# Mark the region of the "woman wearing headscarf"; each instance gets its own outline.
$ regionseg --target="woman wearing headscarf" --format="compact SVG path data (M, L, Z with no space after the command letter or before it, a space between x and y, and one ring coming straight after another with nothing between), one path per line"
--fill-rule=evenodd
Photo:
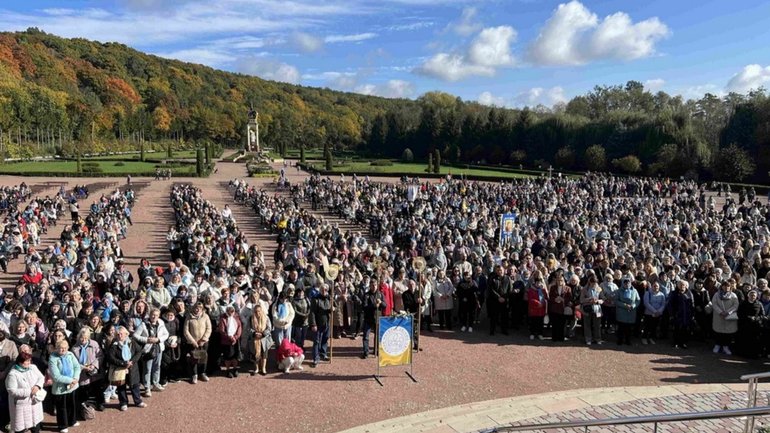
M737 297L733 290L732 283L728 281L721 284L718 291L714 294L711 301L713 310L712 327L715 334L716 343L713 349L713 353L717 354L721 351L728 355L732 355L730 345L734 335L738 330L738 318L737 311L739 306L739 302Z
M168 333L168 338L165 345L165 349L162 354L160 373L160 385L164 388L167 383L175 381L180 377L179 364L181 357L181 347L182 331L179 321L173 308L168 308L161 311L164 325Z
M738 328L740 332L738 334L738 348L741 355L751 358L757 358L762 348L762 343L761 338L762 334L762 330L765 320L764 308L758 298L758 292L755 290L750 290L746 299L741 303L738 309Z
M10 421L10 432L22 432L39 433L41 423L44 417L42 404L44 376L32 362L32 347L23 344L16 359L5 378L4 383L9 397ZM3 420L3 427L6 421Z
M227 372L227 377L232 378L238 376L238 364L240 356L240 339L242 332L242 324L239 316L235 311L235 306L228 305L224 313L220 318L218 326L220 336L222 363L224 368Z
M126 328L121 326L117 330L117 336L108 349L106 353L106 362L108 366L108 379L111 385L115 386L121 411L126 411L128 408L128 390L130 389L133 401L136 407L144 409L147 405L143 401L140 392L140 380L139 362L143 352L142 346L129 338L129 333Z
M273 343L271 332L272 328L266 312L267 310L260 301L254 305L254 314L249 318L251 331L250 341L253 348L255 364L255 369L249 373L254 376L257 372L262 375L266 375L267 356L269 350Z
M52 392L56 409L57 426L61 433L67 433L69 427L75 427L79 425L77 421L77 404L74 391L79 387L79 382L81 371L81 367L77 359L72 352L69 351L69 343L65 340L59 340L55 347L56 351L50 356L48 370L53 382Z

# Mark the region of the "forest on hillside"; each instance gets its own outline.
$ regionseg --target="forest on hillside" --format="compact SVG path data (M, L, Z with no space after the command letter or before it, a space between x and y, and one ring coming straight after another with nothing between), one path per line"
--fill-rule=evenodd
M596 87L590 92L551 108L541 107L518 109L485 106L439 92L429 92L415 100L390 99L280 83L145 54L121 44L62 38L31 28L25 32L0 33L0 151L8 158L54 153L68 155L153 146L165 141L188 147L211 141L234 148L243 144L249 106L259 110L261 142L281 153L293 148L324 147L354 150L373 156L400 157L406 153L421 161L438 150L443 161L454 163L478 163L577 170L611 170L620 172L766 183L770 162L770 100L763 88L744 96L732 93L721 97L709 94L695 101L661 92L651 93L639 82Z

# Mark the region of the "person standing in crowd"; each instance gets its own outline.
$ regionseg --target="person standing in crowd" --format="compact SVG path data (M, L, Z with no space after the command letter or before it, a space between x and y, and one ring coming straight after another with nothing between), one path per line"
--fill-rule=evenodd
M463 276L462 280L457 284L455 293L457 297L459 310L458 314L461 327L460 331L472 333L477 308L480 308L479 302L477 298L477 289L476 284L472 279L471 272L466 271Z
M408 283L409 289L402 294L403 307L404 306L406 312L412 316L412 328L413 334L412 338L413 344L413 350L420 350L419 343L419 327L417 321L419 320L420 308L423 301L417 288L417 283L410 279ZM469 327L469 332L472 332L472 328Z
M295 296L292 302L292 306L294 311L294 319L292 325L292 342L304 350L304 343L307 337L307 331L309 324L308 318L310 313L310 301L305 296L305 291L300 288L296 290Z
M493 336L499 324L501 332L505 335L508 335L508 299L511 289L511 283L509 277L504 275L504 271L502 265L496 265L494 272L488 279L487 286L488 295L487 302L487 307L489 322L489 334Z
M740 331L738 334L738 353L743 356L750 358L757 358L762 348L762 329L765 324L766 318L764 313L764 309L758 298L758 294L756 290L750 290L747 295L745 300L740 304L737 311L738 317L738 327Z
M566 284L562 275L557 273L549 284L548 308L548 312L552 329L552 341L557 342L565 341L566 321L566 317L573 315L572 307L571 292Z
M41 429L41 424L44 418L44 414L42 401L45 396L43 389L44 377L36 365L32 363L33 351L29 345L22 345L15 360L4 379L5 389L9 396L10 418L10 432L22 432L39 433ZM66 432L67 428L59 429Z
M278 302L274 305L272 314L274 333L274 340L279 347L284 338L291 339L292 324L294 320L295 314L292 304L291 297L287 291L284 291L279 295ZM328 286L324 285L324 290L327 290Z
M597 283L596 276L592 275L588 277L587 284L583 287L580 297L580 302L582 310L584 338L586 345L599 344L603 344L601 333L601 314L602 316L601 306L603 302L601 299L601 288Z
M687 345L691 330L691 327L694 320L694 313L695 307L693 295L688 288L688 282L681 280L676 283L676 288L669 296L668 306L669 314L673 326L674 348L688 349Z
M644 318L644 328L642 336L642 344L655 344L654 336L657 339L657 330L660 323L663 313L666 308L666 295L660 289L660 284L656 281L652 283L651 288L644 293L644 305L645 309Z
M443 271L438 271L433 293L435 309L438 316L440 330L446 329L451 330L452 326L453 297L455 293L455 288L451 280L447 277ZM383 301L388 302L387 296Z
M320 285L320 290L318 296L311 301L309 323L311 331L315 333L312 352L313 356L311 367L315 368L321 360L325 361L329 360L328 348L329 332L329 327L332 311L332 301L328 291L328 287L325 283Z
M54 396L54 401L56 409L57 427L61 433L67 433L70 427L76 427L80 424L77 420L77 409L78 407L75 396L75 391L78 387L81 370L80 364L72 352L69 351L69 343L65 340L61 340L56 343L54 354L53 352L49 359L49 373L53 382L52 392Z
M530 340L538 339L543 340L544 319L547 313L548 301L548 292L545 287L543 276L537 271L533 274L532 285L527 289L528 312L528 321L530 333Z
M91 328L85 327L79 331L75 344L73 345L72 352L78 360L81 368L81 374L79 380L79 387L76 393L76 400L84 404L93 397L96 401L97 408L103 409L104 404L103 397L103 374L101 370L103 369L103 356L102 351L97 342L91 338Z
M271 324L266 314L267 309L260 301L254 304L253 313L250 318L250 344L253 346L255 369L249 373L253 376L258 373L261 375L267 375L267 365L268 351L273 344Z
M166 389L160 384L161 373L162 357L169 334L164 322L160 318L160 310L156 308L152 308L149 313L148 319L143 321L134 333L133 337L138 344L142 345L142 358L143 384L145 390L144 397L152 397L152 391L161 392Z
M203 303L199 302L193 306L192 310L186 318L184 328L184 335L187 346L187 352L189 356L191 368L191 383L196 384L200 373L200 380L207 383L209 379L206 373L206 367L208 360L207 352L210 338L212 333L212 325L209 317L204 311Z
M730 348L734 335L738 330L738 316L739 300L735 293L733 293L733 282L725 282L720 285L719 289L713 296L711 301L713 308L713 320L712 324L716 342L712 352L716 354L722 352L727 355L733 355Z
M621 281L621 286L617 292L615 297L616 319L618 325L617 338L617 345L625 344L631 346L631 335L637 319L637 309L641 302L638 292L633 286L631 276L627 274Z
M379 290L379 286L376 280L372 279L369 284L369 287L363 298L364 325L363 330L362 352L361 359L367 359L370 353L369 344L369 332L375 333L374 346L376 348L378 343L377 330L377 322L386 309L386 305L384 297Z
M235 307L228 304L224 314L220 317L218 327L221 340L222 356L222 365L229 378L238 377L239 359L241 355L240 344L240 339L242 331L242 324L239 316L235 311Z
M140 384L141 380L140 373L139 364L143 351L143 347L130 338L128 330L121 325L116 332L116 339L109 347L106 353L106 360L108 367L108 379L111 385L115 386L120 408L120 411L127 411L128 407L128 391L130 390L133 401L136 407L144 409L147 405L142 399L140 391Z

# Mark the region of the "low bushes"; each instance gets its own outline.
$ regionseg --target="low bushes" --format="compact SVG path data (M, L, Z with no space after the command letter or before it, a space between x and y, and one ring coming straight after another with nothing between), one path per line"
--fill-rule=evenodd
M393 161L389 160L375 160L370 163L371 166L394 166Z

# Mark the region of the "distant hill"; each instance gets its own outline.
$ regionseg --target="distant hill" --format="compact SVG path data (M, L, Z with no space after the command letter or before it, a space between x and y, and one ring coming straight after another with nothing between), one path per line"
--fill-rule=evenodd
M0 33L0 153L13 157L47 154L137 149L140 142L156 147L209 141L232 146L243 146L249 105L259 110L261 143L278 150L329 146L396 158L408 155L418 161L438 160L457 164L479 163L575 170L608 170L629 173L768 183L767 176L770 166L770 99L763 88L748 94L706 95L695 101L661 92L650 92L637 80L620 85L596 86L592 91L555 106L518 109L485 106L441 92L428 92L416 100L390 99L280 83L146 54L117 43L101 43L80 39L64 39L32 28L25 32Z
M375 117L398 105L414 103L406 100L395 100L268 81L255 77L220 71L201 65L166 59L143 53L119 43L102 43L79 39L65 39L33 29L16 33L0 33L0 130L4 135L3 144L7 153L19 152L18 143L35 144L26 152L51 151L60 146L68 147L68 138L90 151L107 146L134 146L137 139L211 140L236 147L243 143L248 109L251 104L259 111L262 141L269 146L292 145L302 140L316 147L326 141L345 147L361 144L363 132Z

